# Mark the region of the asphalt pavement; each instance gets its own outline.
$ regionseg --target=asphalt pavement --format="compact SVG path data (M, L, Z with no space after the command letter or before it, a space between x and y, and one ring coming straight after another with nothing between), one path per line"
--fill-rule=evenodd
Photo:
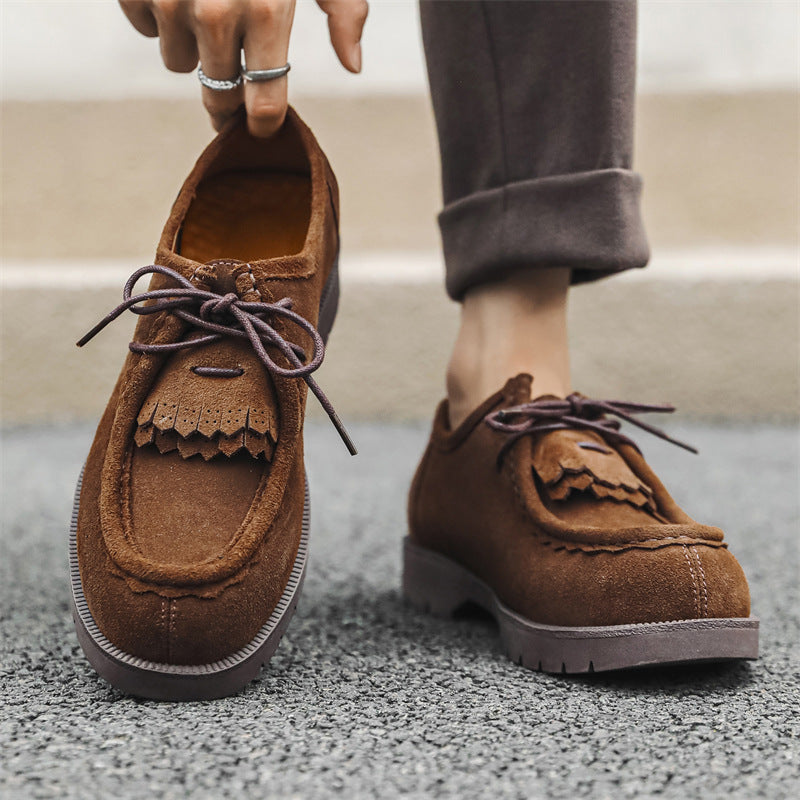
M3 439L3 498L0 561L0 793L3 798L391 798L397 796L463 798L784 798L800 796L798 517L798 430L792 427L683 425L669 430L699 446L699 457L637 435L645 453L678 500L697 519L721 525L750 580L754 611L762 620L762 657L756 662L575 677L530 673L505 659L491 621L472 617L451 622L430 618L404 606L398 591L406 489L427 432L420 426L365 424L351 426L362 454L351 460L332 428L314 423L307 434L312 500L312 553L304 595L286 638L261 677L238 696L209 703L171 704L125 698L95 676L77 645L68 607L67 532L73 486L92 433L86 426L6 430Z

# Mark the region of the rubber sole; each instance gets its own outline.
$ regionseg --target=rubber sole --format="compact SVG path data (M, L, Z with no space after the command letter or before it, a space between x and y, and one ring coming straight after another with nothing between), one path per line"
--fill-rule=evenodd
M209 700L235 694L257 676L262 666L272 657L296 609L305 576L310 525L310 506L307 482L306 487L300 544L288 583L277 605L254 639L238 651L217 662L198 665L181 665L152 662L124 652L110 642L100 630L91 614L83 592L77 555L77 522L82 479L82 474L77 483L70 530L69 557L72 592L71 603L73 617L79 642L92 667L112 686L127 694L149 699L171 701Z
M438 616L449 617L468 604L478 605L494 617L507 655L513 661L527 668L550 673L590 673L661 665L734 660L758 658L758 618L695 619L598 627L566 627L538 624L514 612L501 602L490 587L462 566L406 538L404 542L403 593L413 606Z

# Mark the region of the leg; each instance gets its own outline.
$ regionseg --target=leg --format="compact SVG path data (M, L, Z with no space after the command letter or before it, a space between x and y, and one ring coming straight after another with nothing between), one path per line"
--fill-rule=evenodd
M536 393L564 394L569 388L566 324L566 296L569 283L588 280L647 263L648 249L639 213L640 178L631 171L635 61L635 2L436 2L421 0L421 18L433 102L439 134L445 207L440 217L450 296L463 302L462 325L447 375L453 425L511 374L524 370L536 374Z
M537 395L550 394L563 397L570 392L569 357L567 331L566 307L570 270L559 267L544 268L515 272L495 282L482 284L467 291L462 304L460 329L450 358L446 380L451 425L455 427L483 400L497 390L509 376L527 372L535 376L535 391Z
M445 209L440 216L450 296L463 302L461 328L447 375L449 397L436 411L430 440L411 486L408 536L404 553L404 594L413 604L446 615L469 603L481 605L495 617L508 655L522 666L553 672L586 672L681 662L756 658L758 651L758 621L750 617L748 585L720 530L693 522L667 493L619 422L624 420L681 445L630 414L666 410L670 407L602 401L571 393L562 399L541 396L569 392L565 309L568 284L646 264L647 248L638 212L639 178L630 171L633 93L635 4L595 2L423 2L421 15L441 146Z

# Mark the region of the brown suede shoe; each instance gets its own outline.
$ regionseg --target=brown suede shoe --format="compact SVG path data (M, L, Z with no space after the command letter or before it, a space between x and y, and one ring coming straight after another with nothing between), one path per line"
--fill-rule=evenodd
M269 141L249 137L243 115L234 119L203 153L179 194L160 240L154 266L137 270L125 286L124 301L78 344L83 344L127 308L141 315L128 355L92 445L77 490L72 524L71 565L75 622L82 648L97 671L119 690L145 697L171 700L216 698L236 691L253 678L275 650L295 608L303 580L308 542L309 508L303 461L303 418L308 387L318 395L345 439L340 423L310 375L319 365L337 306L338 192L334 175L309 129L291 109L283 129ZM131 296L137 278L153 272L149 291Z
M673 410L668 407L594 401L576 394L564 400L546 397L531 401L531 376L519 375L472 413L454 432L449 429L447 403L439 405L431 438L412 485L409 504L410 535L404 546L404 593L414 605L447 616L470 602L483 607L497 619L507 655L524 666L549 672L592 672L657 664L749 658L758 656L758 621L751 617L746 577L723 541L723 531L696 523L678 507L646 463L634 443L620 432L616 415L666 439L666 435L629 415L636 412Z

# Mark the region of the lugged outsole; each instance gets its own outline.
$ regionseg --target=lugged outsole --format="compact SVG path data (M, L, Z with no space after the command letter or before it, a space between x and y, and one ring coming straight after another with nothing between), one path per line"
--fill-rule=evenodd
M261 668L273 655L295 611L303 585L307 559L310 524L310 506L307 481L306 487L300 544L287 585L277 605L254 639L238 651L216 662L198 665L181 665L152 662L124 652L111 643L100 630L91 614L83 591L77 557L77 522L82 479L82 472L77 484L70 529L69 561L72 591L71 600L72 611L79 642L91 665L107 682L124 693L148 699L171 701L209 700L235 694L257 676Z
M516 613L501 603L490 587L460 565L405 538L404 547L403 591L406 598L415 607L438 616L450 616L466 605L473 604L485 609L496 620L506 653L511 660L529 669L552 673L591 673L660 665L711 662L757 658L759 622L755 617L742 618L694 619L609 626L567 627L538 624Z

